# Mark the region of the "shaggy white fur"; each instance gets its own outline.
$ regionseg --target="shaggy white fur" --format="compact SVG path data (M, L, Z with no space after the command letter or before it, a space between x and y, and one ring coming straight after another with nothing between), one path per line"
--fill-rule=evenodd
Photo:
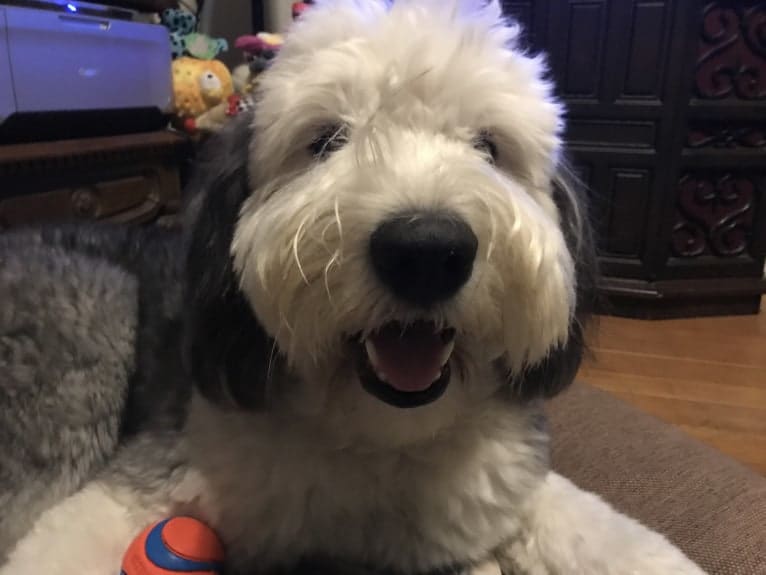
M541 59L522 55L496 1L466 0L325 0L309 11L293 30L273 67L263 75L258 100L250 167L252 194L241 210L231 251L242 291L296 380L272 407L259 413L221 407L197 396L177 448L186 463L177 478L148 491L109 474L43 515L0 571L1 575L114 575L132 536L149 522L170 513L189 512L209 522L223 537L232 567L243 572L279 565L300 555L322 554L410 573L495 560L506 575L701 575L701 571L669 542L547 470L545 434L538 422L539 404L508 401L497 393L508 381L498 376L497 363L519 374L567 342L576 306L575 267L550 186L558 166L561 108L552 97ZM472 277L456 296L426 312L401 303L379 284L368 260L369 236L386 217L411 210L449 211L466 221L479 241ZM367 335L393 319L405 323L425 319L457 330L451 382L443 397L417 409L397 409L363 390L349 351L349 338ZM320 161L308 151L318 134L333 130L324 145L335 150ZM493 159L474 141L487 133L497 153Z

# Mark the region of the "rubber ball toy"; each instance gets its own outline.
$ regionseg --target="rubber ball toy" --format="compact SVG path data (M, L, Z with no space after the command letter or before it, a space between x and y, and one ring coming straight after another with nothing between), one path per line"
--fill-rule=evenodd
M213 530L203 523L193 518L184 516L170 518L159 522L145 529L133 541L124 556L120 575L173 575L181 573L188 575L220 575L223 569L224 551L222 543Z

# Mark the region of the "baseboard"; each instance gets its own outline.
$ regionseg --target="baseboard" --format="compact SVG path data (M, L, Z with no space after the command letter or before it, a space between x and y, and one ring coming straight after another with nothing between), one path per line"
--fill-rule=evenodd
M766 280L759 278L724 278L689 280L672 280L652 282L640 280L605 277L599 284L599 289L603 302L598 311L604 314L645 319L661 319L705 316L758 314L760 310L762 294L766 293Z

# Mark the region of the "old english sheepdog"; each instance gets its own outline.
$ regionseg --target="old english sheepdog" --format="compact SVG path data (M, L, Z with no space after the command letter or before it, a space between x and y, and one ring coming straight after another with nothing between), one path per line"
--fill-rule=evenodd
M517 45L518 29L504 20L497 0L327 0L318 2L292 29L277 60L259 79L254 116L227 129L201 164L185 238L140 238L131 231L98 240L62 232L37 235L39 247L68 245L68 254L96 275L95 255L138 281L137 328L121 338L135 338L126 406L100 432L104 464L84 465L76 453L66 460L68 485L38 498L8 496L0 525L1 575L114 575L133 536L152 522L174 514L190 514L209 523L225 541L229 574L288 572L314 560L332 572L418 575L465 572L494 564L506 575L699 575L702 571L665 539L549 470L542 400L566 387L574 378L583 350L583 326L592 300L594 260L583 207L563 174L561 155L562 107L555 99L541 59L527 55ZM84 337L109 339L98 322Z

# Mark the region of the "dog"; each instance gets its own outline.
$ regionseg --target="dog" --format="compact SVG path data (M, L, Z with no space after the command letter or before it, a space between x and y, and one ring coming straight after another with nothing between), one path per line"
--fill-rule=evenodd
M115 239L84 240L75 232L38 233L36 242L92 261L108 262L138 281L138 317L129 386L125 403L97 465L22 522L30 527L5 538L7 557L1 575L104 575L118 573L122 555L141 528L173 514L189 514L206 522L221 536L227 550L227 574L288 572L308 560L338 571L418 575L468 572L489 562L508 575L698 575L703 572L666 540L550 470L542 402L573 382L584 348L585 325L594 300L595 259L583 199L566 175L562 150L563 108L554 96L542 58L526 54L518 45L519 29L505 20L497 0L327 0L317 2L294 26L274 64L259 77L254 115L229 127L200 164L183 239L124 233Z

